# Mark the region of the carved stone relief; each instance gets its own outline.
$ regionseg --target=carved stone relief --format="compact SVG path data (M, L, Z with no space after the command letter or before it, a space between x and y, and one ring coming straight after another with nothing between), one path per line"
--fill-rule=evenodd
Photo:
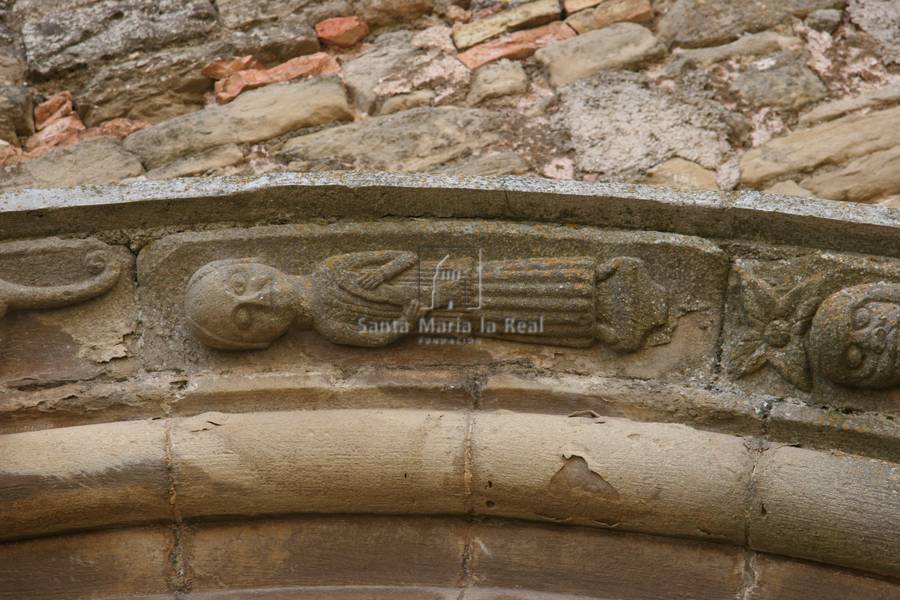
M146 367L151 370L191 365L242 370L264 365L268 368L313 368L319 364L374 365L485 365L513 362L538 368L563 368L571 372L649 377L678 372L697 374L712 372L728 261L722 251L706 240L677 235L493 222L410 221L355 224L273 226L179 234L164 238L144 249L138 259ZM224 350L265 350L261 352L220 352Z
M40 286L24 285L0 279L0 319L12 310L27 310L57 308L81 303L99 296L109 291L121 277L122 265L113 259L111 253L105 250L94 250L84 255L83 264L89 276L83 280L68 284Z
M727 372L736 380L744 380L763 373L768 368L795 388L807 392L847 393L840 390L886 390L900 386L900 267L896 261L829 254L776 261L737 260L732 276L730 308L724 343L724 361Z
M643 260L622 256L600 263L590 257L545 257L494 261L452 260L450 253L438 261L423 260L416 253L405 251L368 251L329 257L318 264L309 275L290 275L251 259L218 260L203 266L189 280L185 294L185 315L195 335L209 347L232 350L266 348L292 326L314 330L333 343L365 347L384 346L412 333L457 337L490 337L521 342L586 348L598 340L618 352L633 352L640 348L651 331L668 323L667 291L652 279ZM602 302L604 297L615 298L615 302Z
M122 276L129 267L129 252L91 239L48 239L0 244L0 382L11 388L90 378L108 369L110 360L127 356L125 337L134 331L132 278Z

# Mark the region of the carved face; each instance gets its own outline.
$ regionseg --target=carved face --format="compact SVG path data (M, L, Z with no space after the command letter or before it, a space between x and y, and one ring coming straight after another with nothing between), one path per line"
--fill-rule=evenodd
M825 300L816 313L810 332L810 345L817 367L823 375L834 382L856 387L873 388L886 388L900 385L900 285L881 283L852 287L836 293Z
M292 307L292 287L288 276L269 266L259 263L231 261L217 261L208 264L197 271L188 284L185 295L185 309L187 318L193 332L203 343L214 348L235 350L264 348L285 332L294 318Z

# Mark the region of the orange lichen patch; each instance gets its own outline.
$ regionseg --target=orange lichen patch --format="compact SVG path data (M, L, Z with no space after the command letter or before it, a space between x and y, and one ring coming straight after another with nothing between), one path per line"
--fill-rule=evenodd
M72 114L73 110L73 102L71 93L67 90L56 94L36 107L34 111L35 130L40 131L53 122Z
M516 32L473 47L459 54L458 59L470 69L474 70L483 65L503 58L518 59L525 58L533 54L537 50L553 42L573 37L577 34L571 27L561 22L555 22L548 25Z
M364 38L369 33L369 29L366 23L357 16L350 16L346 17L338 17L326 19L316 24L315 29L317 36L323 43L341 47L352 47Z
M201 74L212 79L219 80L224 79L237 72L245 70L262 69L264 65L251 55L228 58L218 60L208 64L202 69Z
M299 78L340 71L340 67L335 58L327 53L320 52L315 54L295 58L270 69L265 70L255 69L239 71L222 80L216 82L215 87L216 98L220 104L228 103L245 90L252 89L275 83L284 82Z

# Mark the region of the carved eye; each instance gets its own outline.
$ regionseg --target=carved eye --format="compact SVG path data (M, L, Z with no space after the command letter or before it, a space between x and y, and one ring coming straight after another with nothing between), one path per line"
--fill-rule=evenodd
M863 363L864 355L861 349L855 345L851 345L847 350L845 356L845 361L848 366L852 368L857 368Z
M853 322L854 328L859 329L865 327L871 321L872 315L870 310L866 308L861 308L856 310L853 316Z
M245 277L239 274L233 274L230 280L230 286L233 292L238 295L243 295L246 291L247 283Z
M248 307L244 306L238 306L233 312L233 322L241 329L248 329L252 324L252 314Z

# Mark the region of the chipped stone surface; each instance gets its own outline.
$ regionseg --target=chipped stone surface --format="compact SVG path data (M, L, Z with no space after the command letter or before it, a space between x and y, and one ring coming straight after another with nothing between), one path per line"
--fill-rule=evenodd
M349 119L351 115L343 86L335 78L327 77L293 83L273 85L246 93L228 105L211 107L165 121L128 137L125 142L126 148L139 156L147 168L155 168L190 153L229 143L248 143L267 139L295 129ZM202 131L202 136L190 134Z
M826 97L827 91L824 85L814 73L804 65L803 56L788 52L762 58L737 77L733 84L734 89L756 107L770 106L782 109L796 110Z
M244 31L230 32L224 36L224 41L234 46L236 54L251 54L256 58L267 63L272 63L288 60L295 57L317 52L321 47L313 29L302 16L291 16L272 22L263 23Z
M682 50L675 55L677 59L682 59L706 66L735 57L767 54L793 47L799 47L802 42L799 38L782 35L767 31L759 33L743 35L733 42L715 47Z
M824 121L832 120L845 114L859 110L879 108L900 102L900 85L891 85L858 95L820 104L808 112L800 116L799 121L802 125L812 125Z
M618 23L602 29L589 32L570 39L554 43L536 52L535 56L548 72L551 83L556 86L561 86L579 79L589 77L601 71L619 69L639 65L661 57L663 49L651 32L644 27L631 23Z
M605 27L613 23L625 21L640 22L647 22L653 19L653 9L649 0L604 0L591 10L587 10L573 14L566 19L566 23L580 34L589 31Z
M639 75L626 73L610 73L561 88L561 108L556 120L557 125L566 129L571 136L578 169L608 177L631 177L672 157L678 157L695 162L707 169L715 169L728 155L727 130L722 117L724 109L711 104L689 103L649 87L647 81Z
M422 106L428 106L435 100L435 92L431 90L418 90L410 93L396 95L386 99L379 108L377 114L382 115L390 114Z
M654 185L662 185L676 189L686 189L719 190L715 171L704 168L693 162L678 158L673 158L662 163L650 170L646 183Z
M880 43L885 60L890 63L900 63L900 5L893 0L848 0L848 10L851 20L855 23L864 31L875 38Z
M202 68L211 61L231 55L234 51L234 47L218 41L203 45L176 49L167 49L107 65L99 69L76 93L79 112L89 127L112 118L123 117L146 120L154 123L202 108L204 104L204 96L212 81L202 73Z
M894 147L857 158L840 167L817 174L802 181L800 185L810 190L820 197L835 200L863 202L877 200L890 195L900 194L900 144Z
M742 182L752 186L759 186L778 177L805 172L827 164L840 164L867 154L896 147L900 142L900 128L891 126L900 120L900 108L893 108L861 115L851 115L792 132L785 136L773 139L764 145L749 151L741 158Z
M524 69L519 63L505 60L489 64L477 70L473 78L470 92L466 102L472 105L477 104L483 100L511 94L525 93L528 86L528 77Z
M33 116L34 103L30 90L24 86L0 86L0 139L15 146L19 145L19 137L28 137L34 133L35 127Z
M236 71L227 77L217 81L214 88L216 99L220 104L228 103L244 91L297 79L338 72L340 68L335 58L327 53L321 52L312 55L298 57L268 69L244 69Z
M340 127L291 139L286 142L280 153L283 158L292 161L289 168L304 171L337 170L373 170L413 172L426 171L503 140L503 130L508 124L503 114L473 109L421 107L382 117L368 119ZM360 138L370 140L371 144L359 145Z
M192 155L147 172L146 177L150 179L167 179L192 175L223 167L229 166L244 160L244 152L234 143L221 146L202 151Z
M438 172L445 175L461 177L514 175L525 173L529 170L529 164L520 156L513 152L497 152L474 156L455 162L439 169Z
M463 50L494 37L507 32L541 25L558 18L560 14L560 6L558 0L533 0L509 9L501 11L493 15L464 24L458 24L454 27L453 39L458 49Z
M130 177L142 174L144 170L138 157L124 149L121 143L111 138L106 137L80 143L53 151L39 158L6 168L0 180L0 189L13 189L19 187L49 187L104 184L111 183Z
M661 20L659 32L660 39L680 46L689 47L711 46L732 41L744 32L755 32L775 26L792 15L804 16L815 10L842 7L846 0L789 0L785 1L765 0L750 2L743 0L722 0L714 2L706 2L702 0L677 0Z
M53 74L91 65L98 61L121 56L138 49L154 49L202 36L215 26L216 12L208 0L99 0L92 2L69 2L76 5L66 10L60 7L43 16L27 14L22 29L30 69L45 77Z
M813 12L807 17L805 21L806 25L813 29L820 31L833 32L841 22L843 17L843 11L836 9L821 9Z
M316 34L323 43L329 44L341 47L351 47L358 43L369 33L369 29L365 22L357 16L351 16L349 17L336 17L322 21L316 24L315 28Z
M576 35L575 31L565 23L555 22L544 26L515 32L481 44L471 47L458 55L458 59L469 68L474 70L488 63L505 58L512 59L521 59L529 57L537 50L555 42L571 38Z
M812 198L816 195L804 188L794 181L790 180L786 180L777 183L765 189L765 191L770 193L791 196Z
M342 77L355 104L361 111L372 113L379 95L375 91L377 85L384 79L400 70L425 52L412 44L412 34L408 32L396 32L381 35L374 42L374 46L364 52L358 57L344 64Z

